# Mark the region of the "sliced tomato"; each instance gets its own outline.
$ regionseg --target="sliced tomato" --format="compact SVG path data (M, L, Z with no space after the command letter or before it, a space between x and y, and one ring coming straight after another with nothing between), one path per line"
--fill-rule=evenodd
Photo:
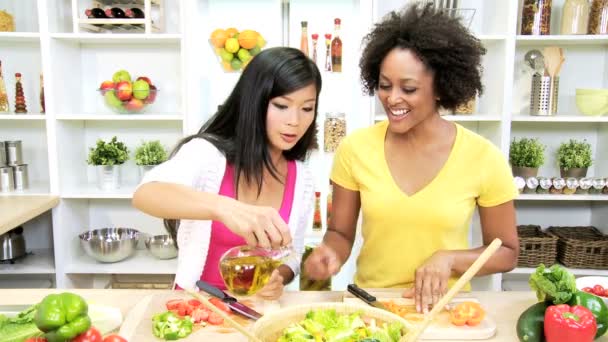
M170 301L166 302L166 306L167 310L171 311L177 309L179 304L183 302L184 301L179 299L176 299L172 300L168 300Z
M205 322L208 320L210 313L209 311L199 308L195 308L197 309L194 309L191 315L191 317L195 323Z
M592 288L590 287L586 287L582 288L582 291L585 292L590 293L594 293Z
M188 301L188 304L193 307L198 307L202 304L201 303L200 301L196 299L193 299Z
M222 317L217 314L213 312L212 311L209 315L208 320L209 323L213 325L219 325L223 324L224 321Z
M230 313L231 310L230 309L225 303L218 298L213 297L208 300L215 306L221 310L227 313Z
M103 340L103 342L128 342L126 339L116 334L111 334L113 335L106 336Z
M181 301L177 306L178 314L180 316L186 316L189 307L187 303L185 301Z

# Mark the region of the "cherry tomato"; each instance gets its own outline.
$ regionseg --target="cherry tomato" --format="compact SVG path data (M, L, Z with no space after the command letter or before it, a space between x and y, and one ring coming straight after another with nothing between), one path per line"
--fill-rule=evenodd
M188 301L188 304L193 307L198 307L202 304L201 303L200 301L196 299L193 299Z
M166 301L166 306L167 310L171 311L172 310L176 310L181 302L183 302L183 300L175 299L176 300L171 300L167 302Z
M593 287L593 291L595 295L602 296L605 292L605 291L604 287L598 284Z
M72 341L73 342L102 342L102 338L101 334L96 328L92 327L90 327L87 331L75 337Z
M590 287L586 287L582 288L582 291L585 292L589 293L593 293L593 289Z
M219 325L223 324L224 321L222 317L213 312L211 312L208 318L208 322L213 325Z
M128 342L126 339L118 335L114 334L107 336L103 339L103 342Z
M198 308L194 309L191 316L194 321L194 323L206 322L208 320L210 313L210 311L201 308Z

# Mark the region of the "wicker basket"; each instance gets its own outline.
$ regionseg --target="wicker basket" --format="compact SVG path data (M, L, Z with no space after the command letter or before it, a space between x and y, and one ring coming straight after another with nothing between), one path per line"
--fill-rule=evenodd
M608 236L601 233L597 228L590 226L580 226L578 227L549 227L546 232L554 235L559 238L558 243L558 261L567 267L578 268L608 269Z
M552 265L556 262L557 252L557 246L558 238L552 235L543 232L539 226L535 225L521 225L517 227L519 239L519 245L520 249L519 253L518 262L518 267L536 267L542 263L548 266Z
M414 327L412 324L397 315L390 312L372 307L367 305L359 304L335 303L313 303L287 307L265 315L255 323L252 329L253 335L265 342L270 341L275 342L283 333L284 329L293 323L297 323L302 321L310 310L327 309L335 309L338 314L347 314L361 312L368 317L372 318L382 322L390 322L397 321L403 324L405 328L402 333L405 334Z

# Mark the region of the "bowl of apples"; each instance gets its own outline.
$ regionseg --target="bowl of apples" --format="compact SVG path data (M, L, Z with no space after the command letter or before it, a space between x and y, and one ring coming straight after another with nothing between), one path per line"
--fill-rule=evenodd
M148 77L143 76L137 77L134 81L126 70L120 70L115 72L111 80L107 80L102 82L98 90L102 97L105 105L114 112L122 114L130 114L143 113L149 105L155 102L158 90Z

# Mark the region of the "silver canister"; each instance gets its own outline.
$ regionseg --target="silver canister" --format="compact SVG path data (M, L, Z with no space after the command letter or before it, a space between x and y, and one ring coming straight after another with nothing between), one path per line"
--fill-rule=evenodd
M538 116L548 116L555 115L557 111L558 99L559 77L555 77L543 76L537 73L533 75L532 80L530 103L530 114Z
M6 141L7 155L7 161L8 165L14 166L18 165L23 164L22 151L22 147L21 142L22 141L19 140L15 141Z
M6 167L0 167L0 192L10 192L14 190L14 183L13 168L9 166L4 166Z
M29 185L28 171L27 164L23 164L12 167L14 168L14 180L15 190L20 191L22 191L28 189Z
M7 155L6 144L4 141L0 141L0 167L7 165Z

